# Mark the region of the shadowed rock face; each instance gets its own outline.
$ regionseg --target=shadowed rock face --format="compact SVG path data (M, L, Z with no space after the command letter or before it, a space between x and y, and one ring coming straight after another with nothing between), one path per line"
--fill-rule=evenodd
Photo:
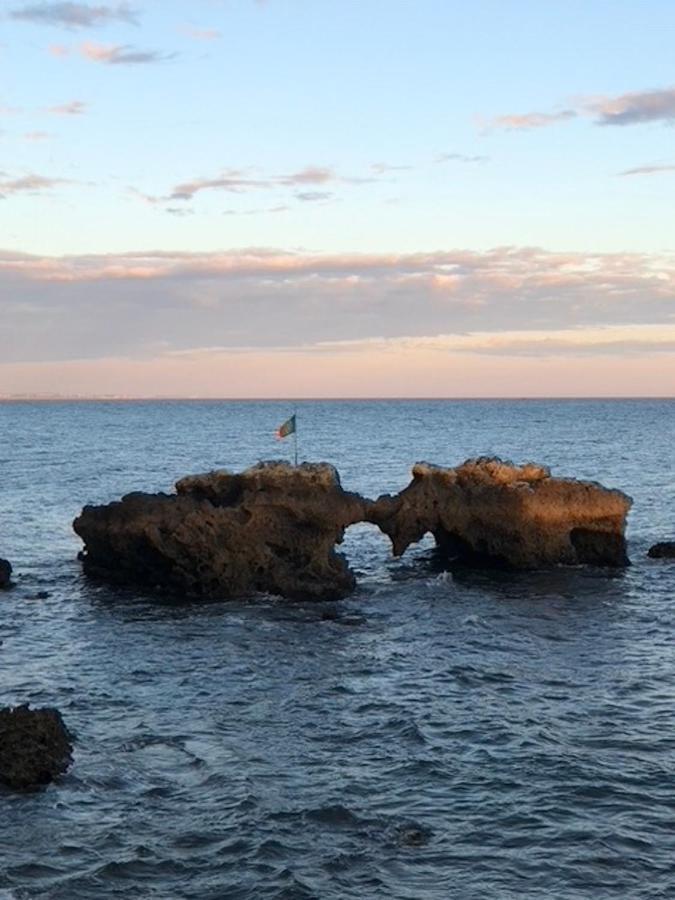
M481 458L467 461L457 468L442 468L422 463L413 466L413 481L396 496L385 495L368 505L366 517L391 538L394 555L401 555L407 547L428 532L434 535L440 552L449 558L468 563L505 565L516 568L528 568L556 564L587 563L606 566L628 566L624 534L626 516L632 501L620 491L606 489L596 483L552 478L547 468L532 464L515 466L497 459Z
M668 541L664 542L660 542L650 547L648 551L648 556L652 558L675 558L675 541Z
M284 463L262 463L238 475L220 471L183 478L176 485L177 495L131 494L108 506L86 507L73 525L85 544L84 571L120 583L138 584L190 597L230 598L261 590L292 598L331 599L343 597L354 588L354 578L343 556L335 553L335 544L342 541L345 527L364 518L364 500L342 490L336 469L327 464L304 464L296 468Z
M48 708L31 710L26 706L0 709L0 784L15 790L30 790L47 784L66 771L72 761L70 737L58 710Z
M12 585L11 579L12 567L8 560L0 558L0 589L8 588Z

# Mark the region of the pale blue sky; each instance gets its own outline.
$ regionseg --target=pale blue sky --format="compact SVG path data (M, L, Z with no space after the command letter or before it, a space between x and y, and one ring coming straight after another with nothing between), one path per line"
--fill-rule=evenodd
M74 292L37 315L53 286L79 280L88 254L113 254L112 262L94 264L98 302L119 305L114 280L128 273L127 253L166 251L170 271L134 272L128 292L159 311L155 350L106 340L93 323L80 342L64 335L65 359L157 354L213 347L255 347L259 311L252 300L245 308L240 338L193 310L215 304L227 319L229 296L260 296L268 276L258 259L255 284L225 284L223 255L247 248L273 248L275 253L315 255L377 254L391 266L394 255L535 246L550 252L558 262L536 275L541 305L568 310L564 316L521 313L526 272L506 272L511 263L492 261L491 283L499 283L501 314L475 319L473 332L504 332L509 302L513 305L513 330L549 328L673 326L673 245L675 237L675 4L667 0L568 2L397 0L151 0L68 2L0 0L0 212L0 251L12 257L0 274L0 288L14 305L0 306L0 332L18 336L16 363L41 363L54 355L44 347L46 335L69 329L69 302L83 316ZM340 278L314 274L295 285L286 322L296 323L297 342L454 335L460 326L454 313L444 322L433 296L413 288L436 277L420 260L390 288L342 266ZM632 284L633 312L615 302L626 283L608 285L605 301L577 286L574 302L554 290L561 253L574 252L576 273L585 271L593 254L648 254L634 265L644 289ZM351 313L324 330L307 327L300 299L332 305L348 293ZM173 302L190 304L181 325L162 320L159 281L178 291ZM56 273L35 287L46 258L72 256L77 277ZM208 254L209 274L175 273L179 254ZM593 293L617 274L606 258ZM17 276L16 252L36 257ZM405 293L410 305L397 303L394 322L387 311ZM14 370L0 381L0 390L10 391ZM479 303L484 284L462 303ZM118 305L113 316L134 330ZM652 267L662 272L655 296ZM353 326L353 309L365 311Z

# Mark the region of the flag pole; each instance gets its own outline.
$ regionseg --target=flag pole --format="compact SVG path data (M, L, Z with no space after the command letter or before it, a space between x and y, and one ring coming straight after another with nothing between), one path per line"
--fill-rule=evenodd
M295 424L294 433L294 445L295 463L295 467L299 466L298 465L298 450L297 427L297 403L294 408L294 420Z

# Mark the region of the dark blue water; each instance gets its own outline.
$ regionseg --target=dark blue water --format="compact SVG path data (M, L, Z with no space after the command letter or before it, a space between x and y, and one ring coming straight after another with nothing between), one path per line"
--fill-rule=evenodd
M146 403L8 404L0 406L0 555L13 560L19 586L0 598L0 705L26 702L59 706L76 738L75 764L61 783L35 795L0 794L0 898L247 898L410 898L664 898L675 894L675 564L644 557L650 542L675 536L675 401L453 402L299 403L300 457L335 462L346 487L371 495L402 488L416 459L452 465L478 453L545 462L558 474L596 479L634 496L628 536L634 565L626 572L574 569L524 574L438 574L425 545L394 562L382 535L365 524L349 529L345 549L361 580L357 594L341 604L293 605L267 597L229 604L175 605L85 582L75 559L79 544L69 524L85 502L105 502L133 489L170 489L177 476L214 467L240 468L293 449L272 435L293 408L279 403Z

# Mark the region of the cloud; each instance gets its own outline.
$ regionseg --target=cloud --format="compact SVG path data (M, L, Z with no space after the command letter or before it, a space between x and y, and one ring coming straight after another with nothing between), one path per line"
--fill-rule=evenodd
M406 171L412 170L413 167L409 165L396 165L380 162L371 164L371 169L375 174L380 175L391 172Z
M79 51L82 56L90 61L112 65L132 65L157 63L167 61L176 57L177 53L162 53L158 51L150 51L138 50L130 45L106 45L86 42L79 46Z
M93 5L85 3L65 2L43 2L39 3L26 4L11 11L9 15L12 19L40 24L64 27L71 29L88 28L108 24L112 22L122 22L130 24L137 24L136 14L127 3L119 3L115 5Z
M305 191L301 192L297 192L294 197L303 202L317 202L330 200L335 196L332 192L318 191Z
M577 114L575 110L567 109L558 112L548 113L535 112L520 114L511 114L495 117L487 123L486 129L523 130L542 128L575 118Z
M273 190L280 188L293 188L318 187L343 184L350 185L358 185L370 183L378 179L367 177L363 178L339 175L333 168L310 165L288 174L270 175L257 173L253 170L235 169L225 169L215 178L196 178L177 184L170 189L168 195L149 195L133 189L135 194L149 203L158 204L174 201L190 201L199 193L206 191L221 191L229 193L245 193L254 191ZM310 200L328 199L332 192L299 191L295 196L301 200Z
M38 142L49 139L53 136L50 133L42 131L34 131L23 134L24 139L31 142Z
M298 352L344 358L368 350L363 341L372 343L371 351L421 354L428 360L431 379L443 354L524 357L591 354L622 356L629 353L670 352L675 324L675 255L554 253L535 248L502 247L481 253L463 250L398 254L317 254L260 248L207 253L159 252L51 257L0 251L0 342L6 362L34 362L118 356L145 357L160 339L168 354L217 345L226 354ZM2 179L0 190L48 189L55 182Z
M337 177L332 169L324 167L314 166L308 166L303 169L291 174L279 176L273 180L282 185L293 185L325 184L336 180Z
M173 187L168 198L145 196L151 202L163 202L167 199L185 201L190 200L199 192L211 190L221 190L233 193L240 193L251 190L263 188L269 185L268 180L249 177L241 170L228 170L219 177L210 179L195 179L191 181L183 182Z
M675 164L667 164L665 165L650 165L637 167L626 170L619 173L620 176L625 176L648 175L669 172L675 172Z
M675 354L675 325L659 325L589 326L582 329L560 329L554 332L521 330L499 332L479 331L459 335L441 334L425 337L409 337L362 339L346 341L326 341L317 343L314 349L344 352L370 350L421 350L439 353L463 353L504 356L518 356L616 354L652 352Z
M434 162L438 164L453 161L465 163L481 163L489 161L489 156L479 155L467 155L459 153L444 153L436 155Z
M499 129L508 130L527 130L546 127L581 116L593 119L594 124L604 126L622 126L658 122L670 124L675 123L675 87L655 90L625 93L614 97L604 96L581 99L574 107L548 113L535 112L497 116L486 123L485 130Z
M596 124L603 125L616 125L620 126L650 122L660 122L671 123L675 122L675 88L628 93L614 97L599 98L587 103L586 108L590 114L596 116Z
M40 193L51 190L52 188L62 184L70 183L68 180L59 178L52 178L34 174L19 177L19 178L0 180L0 199L7 199L9 196L21 193ZM0 269L3 263L0 259Z
M87 104L85 102L78 100L74 100L67 103L47 108L47 112L54 115L67 116L83 115L87 108Z
M286 212L291 208L284 204L271 207L248 209L244 210L234 209L230 209L224 210L222 214L228 216L240 215L247 216L251 216L263 214Z
M196 28L188 25L184 25L179 28L180 33L193 40L198 41L209 42L221 39L223 34L218 29L210 28Z

